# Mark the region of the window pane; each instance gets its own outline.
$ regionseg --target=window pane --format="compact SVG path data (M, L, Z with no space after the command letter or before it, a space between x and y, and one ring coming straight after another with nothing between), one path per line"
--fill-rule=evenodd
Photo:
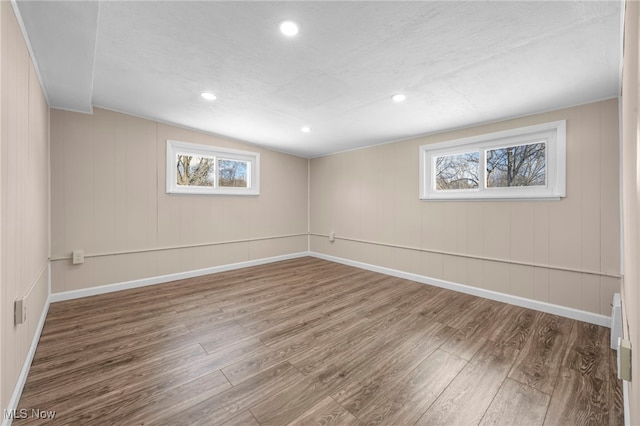
M447 155L436 157L435 167L436 179L436 190L478 189L479 152L473 152L451 155Z
M214 157L194 156L181 154L177 154L177 184L183 186L198 186L211 187L215 185L215 173L214 168L215 166Z
M224 159L218 159L219 181L219 187L239 187L248 188L248 172L249 166L248 162L244 161Z
M534 186L542 186L546 185L546 157L545 153L546 145L543 141L538 143L488 150L486 152L486 161L487 165L486 184L487 188Z

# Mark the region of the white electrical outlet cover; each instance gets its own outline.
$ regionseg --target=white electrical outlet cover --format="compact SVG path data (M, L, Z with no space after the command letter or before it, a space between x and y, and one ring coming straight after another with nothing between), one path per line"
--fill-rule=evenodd
M74 250L72 254L72 264L80 264L84 263L84 251L82 250Z

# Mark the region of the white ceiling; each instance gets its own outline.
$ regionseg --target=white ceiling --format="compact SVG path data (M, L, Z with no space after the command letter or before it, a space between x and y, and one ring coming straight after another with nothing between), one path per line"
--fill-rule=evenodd
M236 138L280 151L310 157L430 133L575 105L618 96L620 88L621 38L621 1L503 1L381 2L374 1L318 2L108 1L17 1L18 8L34 53L51 107L90 112L92 105ZM301 31L294 39L283 36L277 27L283 19L298 22ZM219 98L210 103L199 96L202 91L212 91ZM390 98L395 93L406 93L407 101L396 105ZM313 128L308 135L299 130L304 124Z

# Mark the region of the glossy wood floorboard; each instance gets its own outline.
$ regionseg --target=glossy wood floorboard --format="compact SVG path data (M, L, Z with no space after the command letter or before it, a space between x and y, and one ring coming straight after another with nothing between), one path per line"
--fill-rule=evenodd
M608 348L609 329L313 258L301 258L159 285L52 304L19 405L29 415L15 424L178 425L480 425L623 425L621 384L615 376L615 353ZM32 409L57 413L52 421L31 418Z

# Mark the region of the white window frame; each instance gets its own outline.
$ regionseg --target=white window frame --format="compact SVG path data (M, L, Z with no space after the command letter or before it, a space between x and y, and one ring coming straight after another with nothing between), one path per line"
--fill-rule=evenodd
M557 200L566 196L566 120L547 123L493 133L420 146L420 199L425 200L506 200L532 199ZM535 143L546 142L546 186L529 186L498 188L486 188L486 164L485 151L488 150ZM436 190L435 159L440 156L470 152L475 151L480 151L479 168L479 187L471 189L449 190Z
M260 153L254 152L244 151L190 143L172 140L167 140L166 147L166 192L170 194L180 194L249 195L254 196L260 194ZM198 186L186 186L177 184L177 154L185 154L197 156L201 156L214 157L216 172L215 185L210 187ZM218 187L218 158L224 159L244 161L251 164L247 173L248 188L228 187Z

